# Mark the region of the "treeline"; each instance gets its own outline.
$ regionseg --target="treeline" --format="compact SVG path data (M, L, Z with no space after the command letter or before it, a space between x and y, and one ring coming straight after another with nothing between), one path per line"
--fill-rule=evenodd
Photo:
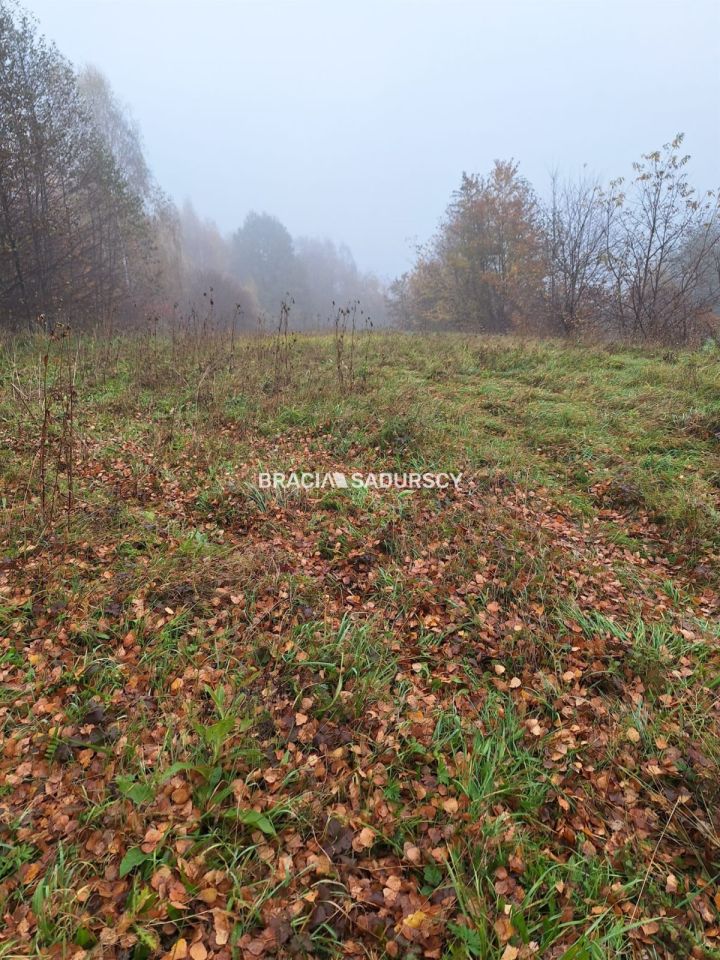
M464 174L435 236L418 250L414 268L392 284L388 297L378 279L357 269L349 250L324 239L293 238L282 223L270 214L251 212L233 234L225 237L213 222L199 217L188 203L180 211L155 182L144 156L139 131L101 73L92 67L78 72L38 31L35 21L13 0L0 0L0 328L19 328L37 322L126 326L152 320L231 323L239 329L268 329L290 309L294 328L320 328L350 304L359 301L363 324L391 321L408 329L586 335L676 343L692 342L718 332L720 308L720 220L717 194L698 194L689 183L681 136L635 163L630 181L563 180L554 176L548 198L542 200L514 162L497 162L488 176Z
M688 181L686 167L689 157L681 153L683 138L680 134L669 144L635 162L629 183L619 178L604 186L594 180L552 180L549 200L543 202L514 162L497 161L488 177L464 174L435 236L417 251L416 265L391 286L389 300L390 316L403 327L420 330L447 329L496 332L525 331L538 334L587 335L668 343L686 343L719 333L720 320L720 220L717 194L697 194Z
M365 316L382 323L385 309L383 290L375 277L359 272L349 251L328 241L293 239L283 225L270 215L251 213L233 237L226 239L212 222L201 220L188 205L180 212L156 183L145 160L139 131L101 73L92 67L78 72L38 30L35 21L15 0L0 0L0 328L19 328L39 321L51 324L62 321L77 327L105 324L121 327L156 320L231 323L242 329L272 324L283 301L291 305L294 325L309 327L326 323L340 304L360 300Z
M381 325L386 322L385 291L376 277L357 268L349 248L329 240L304 237L294 238L280 221L270 214L251 211L240 228L228 238L224 237L213 222L199 217L190 203L186 203L180 214L180 233L186 260L188 300L196 311L203 305L221 316L235 315L241 326L267 329L278 321L283 303L290 308L293 328L321 328L334 319L337 310L351 303L358 303L366 322Z

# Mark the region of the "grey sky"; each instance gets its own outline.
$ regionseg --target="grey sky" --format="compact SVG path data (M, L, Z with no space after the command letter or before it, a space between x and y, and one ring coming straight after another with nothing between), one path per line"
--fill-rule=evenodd
M412 241L430 236L463 170L485 172L496 157L519 159L522 171L542 191L553 166L575 173L584 162L605 178L627 172L632 160L684 130L694 183L704 188L720 184L720 4L715 0L489 0L462 3L437 0L296 0L25 0L50 38L78 65L89 61L102 69L142 126L148 157L158 180L178 202L190 196L198 211L229 232L251 208L275 213L292 232L346 240L360 265L390 277L410 265Z

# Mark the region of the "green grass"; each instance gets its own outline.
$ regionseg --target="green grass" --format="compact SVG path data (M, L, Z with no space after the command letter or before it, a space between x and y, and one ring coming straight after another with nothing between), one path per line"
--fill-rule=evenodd
M225 922L233 956L253 955L263 937L283 955L342 957L358 943L366 956L502 957L506 954L572 958L716 956L720 838L717 831L720 520L720 352L674 353L513 339L377 334L359 338L364 376L340 388L331 337L298 337L288 357L289 381L277 375L273 339L176 336L171 339L132 337L50 345L44 512L41 504L40 431L45 412L38 371L43 341L7 342L0 351L0 737L0 912L0 956L69 955L108 945L137 960L168 954L180 938L220 952ZM259 486L259 472L295 469L348 472L450 470L464 473L460 491L274 490ZM65 418L70 374L76 389L72 429ZM73 507L67 510L69 456L73 464Z

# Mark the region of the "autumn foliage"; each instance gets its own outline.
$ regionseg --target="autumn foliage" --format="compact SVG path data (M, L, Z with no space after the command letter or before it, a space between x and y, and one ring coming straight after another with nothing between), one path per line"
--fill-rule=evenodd
M464 174L435 237L418 251L415 267L392 285L390 295L394 318L402 325L417 330L449 329L471 331L580 335L682 344L718 334L716 311L720 302L720 221L716 194L698 195L690 186L685 168L689 158L679 152L684 138L680 137L635 164L629 185L619 178L606 188L591 180L561 182L556 175L552 179L550 200L542 202L514 162L497 161L489 177Z

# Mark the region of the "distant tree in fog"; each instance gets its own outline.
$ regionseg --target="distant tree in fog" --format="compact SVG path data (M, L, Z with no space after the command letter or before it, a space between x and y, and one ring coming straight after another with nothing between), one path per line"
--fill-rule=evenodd
M186 201L179 216L182 240L183 278L178 292L188 310L211 313L219 324L233 323L240 329L255 328L260 307L250 287L240 281L231 268L231 245L211 219L199 217L191 203Z
M277 314L281 303L287 295L301 296L300 278L291 235L285 226L275 217L268 214L251 211L246 217L242 227L233 235L231 243L231 267L234 274L243 285L253 289L262 308L270 314Z
M184 251L188 261L200 270L221 273L229 273L231 269L231 249L227 240L220 232L215 222L208 218L203 219L199 217L190 201L186 201L181 210L180 215Z
M296 258L303 278L301 306L306 324L322 327L334 313L333 305L343 305L358 301L366 323L381 325L385 322L385 308L384 291L375 275L363 273L359 270L349 248L343 244L337 245L328 239L301 237L295 241Z
M123 178L134 194L146 201L151 200L156 188L144 155L138 126L125 107L120 104L104 74L91 64L78 73L77 81L81 96L90 113L95 128L112 155Z

